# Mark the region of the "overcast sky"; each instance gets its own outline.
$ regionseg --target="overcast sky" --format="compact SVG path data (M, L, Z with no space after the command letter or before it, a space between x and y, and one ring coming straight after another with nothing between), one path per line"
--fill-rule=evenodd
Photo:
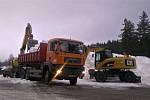
M27 23L30 22L32 27L34 37L40 41L49 39L55 37L62 37L80 40L86 43L86 44L98 42L104 42L108 40L117 39L119 34L122 27L123 19L127 18L136 23L138 22L138 19L141 14L143 10L150 16L150 0L0 0L0 35L1 33L0 40L0 59L4 59L8 57L8 55L12 53L15 56L17 56L22 43L23 38L25 29Z

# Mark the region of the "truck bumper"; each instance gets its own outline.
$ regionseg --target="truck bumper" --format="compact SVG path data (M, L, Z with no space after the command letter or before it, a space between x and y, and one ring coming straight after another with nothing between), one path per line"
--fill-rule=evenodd
M82 72L83 70L84 72L84 67L78 68L69 68L65 67L62 72L62 74L61 74L56 78L60 79L64 79L68 80L72 78L76 78L79 77Z

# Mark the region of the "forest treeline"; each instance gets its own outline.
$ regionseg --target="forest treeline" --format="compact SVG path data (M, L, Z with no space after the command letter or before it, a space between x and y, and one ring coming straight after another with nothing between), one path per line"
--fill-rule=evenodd
M121 32L118 37L118 40L109 40L105 43L98 43L100 42L93 44L89 45L92 46L94 46L107 48L112 50L112 52L119 53L127 52L132 55L139 56L145 56L150 57L150 23L149 18L145 11L143 11L141 15L140 17L139 15L139 20L137 24L136 25L131 21L126 18L124 19L123 24L123 29L122 27Z

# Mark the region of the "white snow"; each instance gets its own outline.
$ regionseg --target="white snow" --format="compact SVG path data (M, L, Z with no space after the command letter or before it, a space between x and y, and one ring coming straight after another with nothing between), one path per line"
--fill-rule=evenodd
M37 82L33 81L17 78L13 78L7 77L3 77L3 75L0 75L0 80L4 80L10 82L8 83L19 84L32 84Z
M147 87L143 85L144 84L138 83L129 83L115 82L103 82L105 83L101 82L97 82L94 80L80 79L79 78L77 84L78 86L85 85L90 86L96 88L111 88L119 90L122 90L134 87L136 88L137 87ZM69 85L69 81L67 80L53 80L53 82L64 83Z
M150 58L146 57L138 56L136 58L137 65L137 69L136 72L140 75L142 80L142 84L149 85L150 87Z
M29 51L30 52L36 52L38 49L40 44L36 44L35 46L30 48Z
M34 81L24 80L26 79L15 78L11 78L10 82L14 84L30 84L34 83Z
M11 66L2 66L2 69L0 70L3 70L11 68Z

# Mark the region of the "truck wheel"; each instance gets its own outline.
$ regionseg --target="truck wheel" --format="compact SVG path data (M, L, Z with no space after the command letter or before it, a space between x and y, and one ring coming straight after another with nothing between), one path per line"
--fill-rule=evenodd
M3 77L6 77L6 74L3 74Z
M21 79L25 79L25 70L23 69L21 69L20 75Z
M30 80L29 73L27 70L25 74L25 79L28 80Z
M52 80L52 76L48 70L45 72L44 78L44 82L47 84L50 84L48 83Z
M19 78L19 73L17 71L15 74L15 78Z
M119 73L119 77L120 81L124 82L125 80L125 72L123 71Z
M101 71L97 71L99 72L96 72L95 78L97 82L105 82L107 79L107 77L105 73Z
M126 71L124 77L126 82L135 82L136 80L136 76L133 72L129 71Z
M72 78L68 81L70 81L70 85L76 85L77 83L77 78Z

